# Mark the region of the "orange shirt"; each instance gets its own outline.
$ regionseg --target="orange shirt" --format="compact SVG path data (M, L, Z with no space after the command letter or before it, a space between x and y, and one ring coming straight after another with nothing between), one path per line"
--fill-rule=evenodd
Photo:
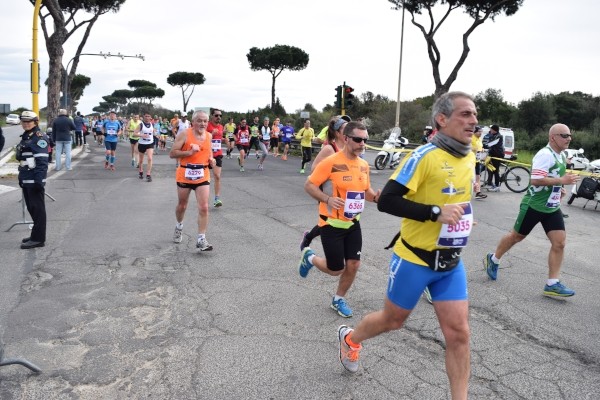
M205 131L205 139L201 143L196 137L193 128L188 128L186 132L186 139L181 149L182 151L186 151L190 150L192 144L196 144L200 147L199 151L191 155L180 159L180 164L176 171L176 181L180 183L197 184L205 182L210 182L210 174L208 169L209 161L212 152L211 145L211 135Z
M360 218L360 212L354 211L361 211L365 201L365 194L370 187L369 165L365 160L358 158L352 160L347 157L344 152L340 151L326 158L319 163L309 177L309 181L317 186L324 185L323 190L327 195L344 199L346 203L344 207L337 210L330 207L324 202L319 202L319 214L327 217L328 222L319 217L319 227L328 224L335 227L345 227L351 220Z

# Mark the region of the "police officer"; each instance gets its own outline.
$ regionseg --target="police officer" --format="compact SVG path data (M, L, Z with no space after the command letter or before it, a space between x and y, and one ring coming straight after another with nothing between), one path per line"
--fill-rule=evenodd
M20 162L18 178L27 209L33 219L33 228L31 232L31 236L22 240L21 249L28 249L45 246L46 234L45 185L48 168L48 153L49 139L40 129L38 125L39 120L37 114L31 111L23 111L20 117L21 124L25 132L21 135L21 142L17 145L16 158Z

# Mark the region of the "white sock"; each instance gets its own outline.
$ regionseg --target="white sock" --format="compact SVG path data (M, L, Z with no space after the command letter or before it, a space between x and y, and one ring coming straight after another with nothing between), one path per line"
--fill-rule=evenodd
M315 254L310 255L308 258L307 258L310 263L313 264L313 260L315 256Z
M183 228L183 223L179 223L179 221L176 225L176 227L178 230L182 230Z
M201 235L199 232L198 237L198 239L199 241L203 239L205 239L205 234L202 233Z
M550 286L551 286L559 282L559 279L548 279L547 281L547 285Z
M342 296L334 295L333 301L334 299L334 301L338 301L339 299L343 299L343 298Z
M500 263L500 259L496 258L495 254L492 254L491 259L494 263L498 264Z

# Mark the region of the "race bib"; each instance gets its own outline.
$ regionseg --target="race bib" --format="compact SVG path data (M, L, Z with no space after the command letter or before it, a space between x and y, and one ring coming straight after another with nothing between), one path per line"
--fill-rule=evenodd
M204 176L204 168L197 168L200 166L196 164L188 164L185 169L185 178L189 180L195 180L202 179Z
M108 129L107 132L108 135L115 135L118 133L113 129Z
M222 149L222 144L221 140L217 139L213 139L211 142L211 147L213 152L217 152Z
M441 228L437 243L438 246L443 247L450 247L454 248L466 246L473 224L473 215L472 208L470 203L462 203L464 206L464 213L456 225L443 224Z
M346 194L346 198L344 206L344 216L349 219L352 219L363 211L365 202L365 191L348 191Z
M553 186L552 191L550 195L546 204L547 208L557 208L560 206L561 194L561 186Z
M247 144L249 141L250 140L246 137L242 137L240 140L240 143L245 144Z

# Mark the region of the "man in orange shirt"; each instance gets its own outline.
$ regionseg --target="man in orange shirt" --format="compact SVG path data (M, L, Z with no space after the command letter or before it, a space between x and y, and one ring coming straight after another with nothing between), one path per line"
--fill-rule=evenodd
M208 222L208 201L210 193L210 175L209 168L216 165L211 146L212 135L206 131L208 123L208 115L203 110L194 112L192 119L193 126L177 136L170 152L170 157L178 159L179 163L176 174L178 201L176 208L176 218L177 222L173 239L175 243L182 243L183 220L191 191L194 191L199 212L198 221L198 237L196 246L201 251L209 251L213 249L206 239L206 233Z
M336 293L330 306L341 316L346 318L353 317L352 309L348 306L344 297L355 279L360 263L362 244L362 235L359 220L366 201L377 202L380 191L376 192L371 188L368 163L359 157L365 148L368 132L363 124L356 122L349 122L343 130L344 149L322 160L314 169L305 184L305 191L319 202L319 225L321 229L321 237L325 258L316 256L313 250L308 247L304 248L299 266L300 277L305 278L313 266L327 274L340 277ZM329 187L326 194L321 188ZM331 185L324 185L328 180Z

